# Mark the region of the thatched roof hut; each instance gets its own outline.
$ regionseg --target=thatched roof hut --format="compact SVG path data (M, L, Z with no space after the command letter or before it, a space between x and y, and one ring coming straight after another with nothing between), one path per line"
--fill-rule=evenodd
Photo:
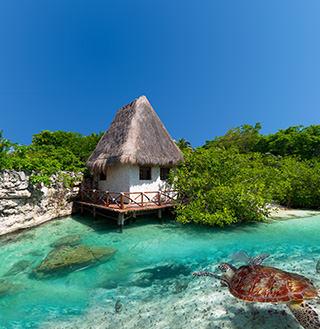
M107 166L111 166L118 163L123 164L129 163L130 164L144 165L173 166L177 165L179 161L183 159L183 155L172 139L145 96L142 96L129 104L119 109L109 128L102 137L94 151L88 159L86 165L92 173L97 174L105 171Z

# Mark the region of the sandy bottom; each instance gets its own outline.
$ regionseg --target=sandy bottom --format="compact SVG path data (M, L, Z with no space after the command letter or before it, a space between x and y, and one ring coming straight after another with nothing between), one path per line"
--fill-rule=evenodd
M154 281L151 287L119 286L114 289L104 289L100 288L93 291L91 301L84 315L71 318L66 321L59 321L43 323L43 328L63 328L67 329L87 328L99 328L114 329L125 328L130 329L147 328L184 329L188 328L197 329L227 328L238 329L283 329L287 328L296 329L301 328L285 304L274 304L250 303L236 299L229 292L227 288L221 285L219 281L213 278L186 276L182 275L176 278L158 281ZM266 265L277 267L290 272L300 273L313 279L316 286L320 287L320 273L316 273L315 265L319 258L316 254L304 259L297 255L289 256L290 262L288 262L288 255L280 252L265 261ZM289 218L293 216L304 216L320 213L307 211L295 211L287 209L281 209L274 215L279 219ZM320 300L313 300L307 302L320 313ZM206 270L218 273L217 263L198 270Z
M200 328L207 329L216 328L277 329L292 328L296 329L300 327L285 304L272 304L250 303L238 300L231 295L226 287L222 287L220 283L210 278L198 278L194 277L188 283L188 287L182 292L175 294L175 282L169 282L158 284L153 284L152 288L122 287L117 290L118 299L108 297L115 294L111 290L109 294L103 289L95 292L100 302L90 305L86 314L80 317L76 317L65 322L47 323L43 324L43 328L66 328L70 329L83 328L105 328L109 329L128 328L136 329L141 328ZM299 263L293 266L298 273L302 272L307 275L305 269L308 264ZM308 303L320 313L320 301L312 300ZM314 283L319 286L319 279ZM100 303L103 296L104 303ZM115 310L118 303L119 309ZM168 294L171 290L172 294Z

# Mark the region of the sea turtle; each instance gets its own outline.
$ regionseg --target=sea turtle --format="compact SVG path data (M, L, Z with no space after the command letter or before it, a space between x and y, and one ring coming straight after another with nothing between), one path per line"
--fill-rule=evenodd
M227 263L223 263L218 266L223 275L219 276L210 272L200 271L192 273L195 276L206 276L213 277L220 280L227 285L231 294L235 297L248 302L275 303L287 303L290 310L302 327L309 329L320 329L320 323L318 315L304 300L318 297L318 291L311 280L301 275L284 271L273 267L265 266L261 265L264 260L270 256L269 254L261 254L251 259L249 264L239 268Z

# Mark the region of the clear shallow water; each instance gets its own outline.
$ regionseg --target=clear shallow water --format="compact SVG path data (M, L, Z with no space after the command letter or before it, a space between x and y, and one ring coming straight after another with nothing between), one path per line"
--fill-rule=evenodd
M117 227L104 220L93 222L92 218L75 216L53 221L36 228L0 238L0 279L12 286L8 294L3 293L0 300L0 328L44 328L43 322L62 320L71 321L85 312L92 301L106 305L113 302L119 295L119 288L138 286L152 290L154 281L175 280L175 276L188 279L192 272L212 265L214 271L219 261L227 261L227 257L230 252L240 249L246 250L251 255L267 252L271 254L274 265L304 259L314 274L316 264L320 254L320 216L311 217L236 226L222 229L197 226L184 226L171 220L160 226L155 218L139 218L136 224L125 227L124 232L120 234ZM61 278L50 280L37 280L30 277L29 273L52 249L49 245L57 239L72 234L80 234L83 244L112 247L119 249L112 260L98 266L75 272ZM31 264L29 268L15 275L4 277L5 273L16 263L24 259ZM128 293L126 299L140 299L139 295ZM149 284L143 286L147 278L140 274L148 274ZM180 268L174 267L175 264L181 264Z

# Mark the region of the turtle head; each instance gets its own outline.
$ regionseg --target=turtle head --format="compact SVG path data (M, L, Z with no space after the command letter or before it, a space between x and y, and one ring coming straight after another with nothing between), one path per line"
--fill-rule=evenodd
M221 272L222 272L224 277L230 280L233 275L237 269L232 265L228 263L221 263L218 267Z

